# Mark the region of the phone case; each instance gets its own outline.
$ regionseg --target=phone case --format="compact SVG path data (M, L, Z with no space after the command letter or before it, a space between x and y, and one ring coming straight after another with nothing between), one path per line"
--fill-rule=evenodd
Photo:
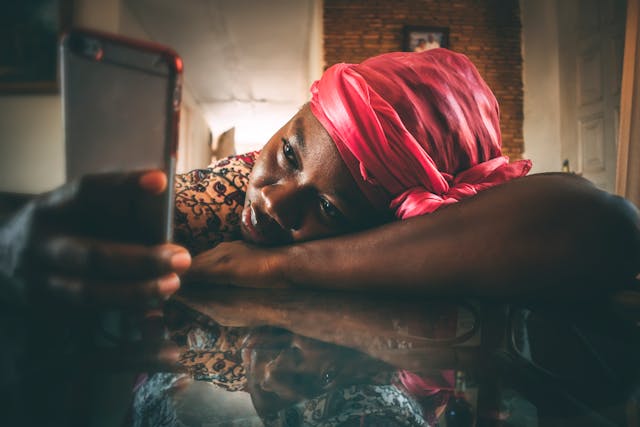
M173 183L179 131L179 118L181 102L182 60L172 49L161 45L94 31L76 29L65 35L61 41L61 79L65 136L67 180L74 180L88 174L108 173L160 169L166 172L170 185L159 201L146 201L135 208L148 219L145 223L150 244L170 240L172 232L173 194Z

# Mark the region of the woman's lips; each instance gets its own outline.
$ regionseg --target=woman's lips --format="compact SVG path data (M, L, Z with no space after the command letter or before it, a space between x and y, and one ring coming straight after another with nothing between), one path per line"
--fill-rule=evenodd
M266 216L256 209L250 201L247 207L242 211L241 224L244 236L249 238L254 243L265 245L270 245L287 243L291 241L290 236L274 221L270 217Z
M249 204L243 211L241 220L243 229L252 241L258 243L266 243L267 240L258 221L256 213L254 208L250 202Z

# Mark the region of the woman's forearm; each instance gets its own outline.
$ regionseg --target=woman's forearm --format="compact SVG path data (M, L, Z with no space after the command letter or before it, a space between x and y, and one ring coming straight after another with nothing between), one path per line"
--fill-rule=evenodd
M489 190L429 215L395 223L354 235L316 241L284 248L274 263L281 272L282 280L291 286L322 288L400 291L442 295L510 296L540 295L555 296L565 293L588 293L626 284L638 273L640 246L640 229L637 212L627 201L598 190L585 180L575 177L556 174L531 176Z

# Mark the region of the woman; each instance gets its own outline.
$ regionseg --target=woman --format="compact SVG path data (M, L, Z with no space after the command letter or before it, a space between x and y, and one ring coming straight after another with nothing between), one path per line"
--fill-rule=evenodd
M190 378L207 382L229 391L243 391L249 393L256 412L264 420L269 419L295 405L347 387L377 386L382 389L405 394L408 401L412 401L408 392L404 390L393 367L358 351L298 335L282 329L271 327L239 328L221 326L210 318L187 308L172 303L169 308L167 322L171 331L171 337L181 348L180 364L189 375L180 375L164 373L154 374L136 387L132 417L133 425L173 426L179 425L187 410L180 416L176 407L184 407L180 393L184 386L184 380ZM425 405L424 416L433 419L436 415L436 410L442 411L446 398L446 391L431 398L429 405ZM224 422L223 415L216 413L216 423Z
M187 278L195 284L231 284L251 286L315 286L321 288L396 290L402 287L408 292L502 294L535 291L558 284L548 280L535 283L531 277L508 276L522 273L523 262L504 268L478 270L478 261L495 265L495 252L486 251L496 232L505 236L525 235L532 230L519 230L520 225L532 225L530 208L517 212L518 219L496 227L495 212L489 207L469 213L454 203L529 172L530 164L527 160L510 164L501 156L497 102L467 58L442 49L428 54L387 54L354 66L340 64L329 69L312 88L312 99L267 144L257 158L254 153L223 160L211 168L180 176L176 185L176 240L197 255ZM404 233L402 239L359 234L350 239L333 239L276 249L271 248L359 231L390 221L394 217L405 219L426 214L440 219L423 231L438 252L431 256L429 245L412 234L421 228L390 229L395 233ZM266 392L255 386L249 389L259 414L266 416L301 397L288 389ZM554 204L569 195L550 186L563 184L564 177L545 177L520 187L511 196L521 209L537 191L548 191ZM530 249L517 240L503 243L519 259ZM586 190L582 181L572 177L567 179L574 188ZM491 199L507 212L503 193ZM201 366L213 365L205 354L194 359ZM221 243L240 239L269 249L238 243ZM531 263L543 262L551 258L537 256ZM548 257L555 256L557 248L548 248ZM538 209L544 200L538 197L533 202ZM482 288L474 287L478 280L486 281ZM456 260L461 244L466 251ZM478 225L490 225L486 230L476 230ZM537 288L526 289L528 282ZM475 273L471 277L467 263Z
M312 88L312 99L264 147L249 178L244 209L238 214L243 240L261 245L290 245L275 249L262 249L239 242L224 244L195 258L189 277L193 281L264 287L284 286L496 296L570 292L589 293L637 274L638 224L633 208L622 200L597 191L581 178L565 175L543 175L506 182L526 174L531 163L524 161L508 164L501 154L497 102L467 57L443 49L417 55L400 53L381 55L358 65L339 64L330 68ZM291 243L328 237L373 227L396 218L420 217L378 228L373 232L297 245ZM606 254L595 248L614 249Z
M28 204L0 229L0 269L5 276L26 280L3 281L3 294L58 312L49 297L53 295L80 305L136 306L143 309L179 290L181 273L187 281L204 285L221 284L266 287L306 287L446 295L570 297L598 294L631 284L639 268L640 236L637 212L627 201L597 190L586 181L570 175L545 175L522 177L530 168L527 162L509 164L501 157L497 102L467 57L444 50L383 55L356 66L340 64L330 68L312 88L313 100L277 132L260 153L250 174L246 190L241 186L224 203L245 203L235 216L217 217L202 209L196 221L178 216L177 240L202 252L193 259L185 247L174 244L146 246L138 228L145 220L130 209L139 199L163 192L168 182L161 172L87 178L52 192ZM211 240L205 235L192 244L187 237L197 221L205 221L207 233L229 227L229 234ZM177 209L190 196L179 190ZM216 191L221 183L216 177L206 187ZM163 352L166 359L175 361L180 354ZM193 173L202 181L207 180L208 171ZM203 188L197 180L184 185ZM190 200L198 206L198 190ZM241 237L246 241L225 241Z
M630 284L638 272L640 239L637 211L627 201L597 190L587 181L570 175L540 175L510 180L525 175L530 165L525 161L509 164L501 157L497 102L473 65L462 55L438 49L420 53L395 53L378 56L358 65L339 64L330 68L312 88L313 99L272 137L260 154L250 175L243 209L224 226L203 210L200 217L215 231L239 224L243 241L225 242L209 250L207 245L241 236L234 232L212 242L203 237L193 249L206 250L192 260L185 248L171 243L150 247L138 243L137 217L127 210L130 204L144 195L162 192L168 183L161 172L92 178L63 187L29 204L0 230L3 273L12 277L39 276L27 291L39 295L55 292L63 297L113 305L139 304L174 293L180 286L179 276L192 266L186 278L192 282L265 287L305 287L499 297L528 295L551 297L595 294ZM244 189L240 187L228 203L241 202ZM25 289L16 284L13 290L25 295Z

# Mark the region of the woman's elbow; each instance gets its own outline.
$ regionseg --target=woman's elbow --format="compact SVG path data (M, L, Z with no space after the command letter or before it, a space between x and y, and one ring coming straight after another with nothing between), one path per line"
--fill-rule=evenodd
M638 210L631 202L623 198L598 189L588 181L579 177L567 178L555 176L547 178L549 182L556 183L555 188L548 193L555 207L556 214L562 219L555 224L563 224L558 231L567 246L563 246L572 254L567 254L569 269L576 269L569 275L574 275L600 289L610 290L614 288L618 289L636 283L635 279L640 271L640 218Z
M621 197L610 194L605 202L604 216L605 224L602 228L602 232L606 233L606 246L603 250L611 250L609 257L613 267L618 270L613 273L623 279L635 280L640 271L640 217L638 209L629 201Z

